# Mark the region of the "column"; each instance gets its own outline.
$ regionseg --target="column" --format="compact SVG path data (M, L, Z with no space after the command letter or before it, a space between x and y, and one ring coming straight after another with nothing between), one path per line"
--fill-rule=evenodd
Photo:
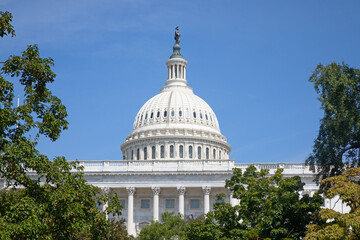
M179 65L176 65L177 70L175 71L177 71L177 75L176 78L180 78L179 75L180 74L179 71Z
M172 69L171 74L172 72L171 76L171 79L174 79L175 73L174 69L174 65L171 65L171 71Z
M184 79L186 79L186 67L184 67Z
M207 214L209 212L210 208L210 200L209 196L210 196L211 187L205 186L206 187L202 187L204 194L204 214Z
M133 197L135 192L135 188L133 187L127 187L126 189L128 193L128 215L127 224L128 234L131 235L135 236L135 226L133 216L134 209L133 204Z
M169 65L168 67L168 79L170 79L170 75L171 71Z
M177 188L179 193L179 212L182 216L183 219L184 217L184 195L186 188L183 186L181 186Z
M106 219L108 219L108 215L107 210L108 206L108 202L107 201L105 202L104 203L102 207L102 211L105 212L106 216ZM110 188L108 187L105 187L101 188L101 190L103 195L108 195L110 192Z
M159 221L159 198L160 188L158 187L154 187L152 188L153 194L153 220L155 221Z

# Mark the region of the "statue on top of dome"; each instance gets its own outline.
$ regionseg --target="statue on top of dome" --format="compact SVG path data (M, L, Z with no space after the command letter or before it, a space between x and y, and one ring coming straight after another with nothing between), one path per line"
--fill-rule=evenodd
M178 25L175 29L175 38L174 38L177 44L178 43L179 45L180 41L180 34Z

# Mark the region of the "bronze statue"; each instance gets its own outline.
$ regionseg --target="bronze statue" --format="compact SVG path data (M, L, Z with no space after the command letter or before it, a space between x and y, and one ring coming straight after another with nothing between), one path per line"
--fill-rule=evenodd
M178 43L179 45L180 41L180 35L179 28L178 25L175 29L175 39L176 43Z

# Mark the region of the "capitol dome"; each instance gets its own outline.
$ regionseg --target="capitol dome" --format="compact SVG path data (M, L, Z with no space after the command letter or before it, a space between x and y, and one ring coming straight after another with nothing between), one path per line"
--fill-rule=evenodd
M183 57L180 52L179 40L177 40L173 48L173 52L166 64L168 69L168 74L165 86L160 89L160 93L148 100L141 108L135 118L132 131L121 146L124 160L150 160L154 159L159 160L183 159L187 160L228 159L231 148L226 139L221 133L217 117L209 105L202 99L193 93L193 89L187 86L186 73L186 68L188 63Z

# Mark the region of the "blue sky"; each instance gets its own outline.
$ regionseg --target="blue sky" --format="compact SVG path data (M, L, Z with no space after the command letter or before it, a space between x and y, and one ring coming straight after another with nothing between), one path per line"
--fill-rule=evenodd
M166 81L167 73L165 62L171 54L173 42L174 26L180 26L182 54L188 60L187 79L194 92L208 103L217 115L221 130L232 147L231 157L238 162L303 162L311 152L322 115L316 93L308 79L318 63L343 62L355 67L360 68L360 1L242 1L238 0L230 1L200 1L98 0L55 1L47 0L0 0L0 10L13 12L17 37L0 39L0 56L3 61L10 55L18 55L30 44L38 44L42 57L52 57L55 62L56 82L51 86L52 92L62 99L68 110L70 126L56 143L41 138L39 149L51 158L55 156L64 156L70 160L112 160L121 159L120 145L131 131L133 122L137 112L148 99L157 94Z

